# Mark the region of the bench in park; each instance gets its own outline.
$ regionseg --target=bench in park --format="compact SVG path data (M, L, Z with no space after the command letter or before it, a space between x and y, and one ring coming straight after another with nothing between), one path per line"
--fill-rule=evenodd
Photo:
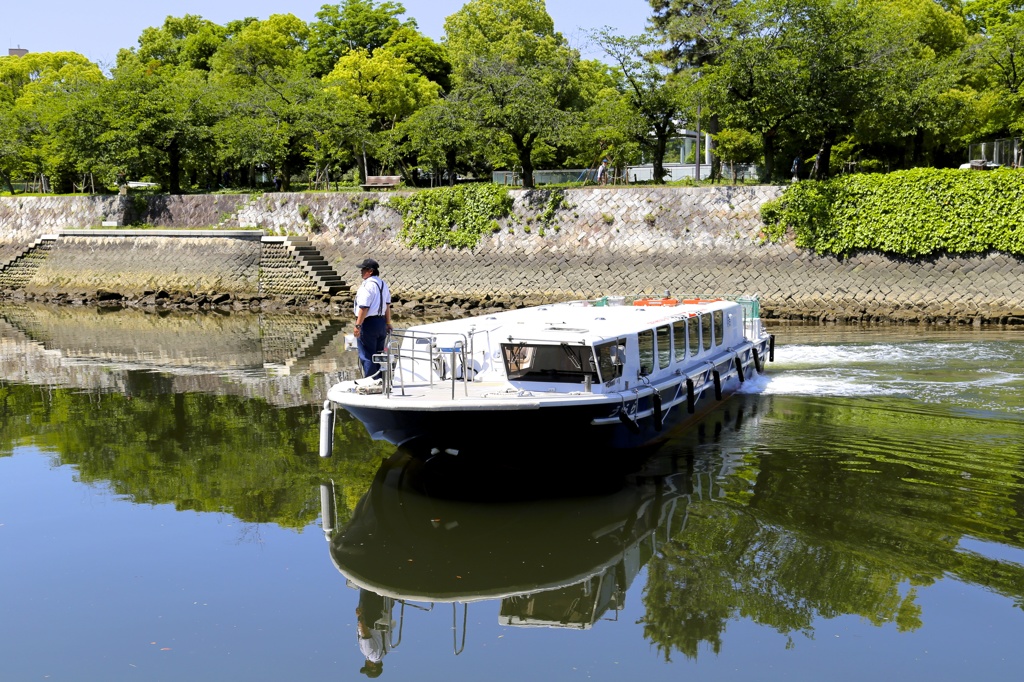
M390 189L398 187L402 180L401 176L367 176L365 183L360 186L365 190L382 189Z

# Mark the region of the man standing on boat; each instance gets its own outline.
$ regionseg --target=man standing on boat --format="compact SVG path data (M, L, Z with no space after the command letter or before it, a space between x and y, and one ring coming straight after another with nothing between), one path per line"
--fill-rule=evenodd
M356 319L354 334L358 341L358 353L364 376L374 376L380 369L379 364L373 361L373 355L383 352L387 336L391 329L391 294L388 286L379 275L379 266L376 260L367 257L358 266L361 272L362 282L356 294L354 308Z

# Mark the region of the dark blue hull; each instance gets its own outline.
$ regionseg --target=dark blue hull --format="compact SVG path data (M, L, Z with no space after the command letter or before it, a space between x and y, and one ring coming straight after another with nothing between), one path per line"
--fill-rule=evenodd
M623 403L571 406L560 405L518 410L472 410L402 411L354 407L345 408L364 424L372 437L399 445L415 445L419 448L458 451L467 448L478 449L484 444L520 450L536 446L623 450L648 447L666 439L671 432L684 429L737 390L741 383L735 373L721 379L719 391L710 378L694 386L692 402L684 379L660 389L660 404L653 393L625 399Z

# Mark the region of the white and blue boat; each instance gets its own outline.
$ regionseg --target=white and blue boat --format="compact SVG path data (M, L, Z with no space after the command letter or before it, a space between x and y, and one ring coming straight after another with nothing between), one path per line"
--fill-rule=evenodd
M706 298L607 298L566 302L395 329L384 354L377 357L383 369L377 376L338 383L329 389L324 411L339 405L362 422L372 436L401 446L414 444L453 453L470 444L493 443L497 446L562 445L606 449L634 449L659 443L673 430L686 427L764 369L764 361L774 359L774 337L763 328L757 296L726 296Z

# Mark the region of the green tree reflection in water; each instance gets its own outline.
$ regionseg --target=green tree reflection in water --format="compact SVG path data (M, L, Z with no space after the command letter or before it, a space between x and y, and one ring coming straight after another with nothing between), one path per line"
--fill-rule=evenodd
M672 445L673 455L693 460L692 494L670 521L671 534L646 561L644 634L669 659L675 651L694 659L702 645L718 653L729 622L743 618L785 634L795 646L799 635L813 638L818 621L850 614L901 631L915 630L927 619L918 602L918 591L946 577L981 586L1024 608L1024 565L996 557L977 545L989 544L1020 556L1024 538L1024 422L1007 417L970 415L893 398L827 398L763 396L735 398L735 406L757 416L756 422L703 443L695 436ZM31 445L52 454L56 464L74 466L84 483L100 483L140 504L173 504L179 509L226 512L244 521L304 529L319 516L319 483L332 479L340 493L337 522L346 524L392 446L371 441L362 425L339 412L333 459L318 458L318 405L281 409L260 400L192 393L168 394L161 375L133 374L130 395L85 393L27 385L0 385L0 456L10 455L16 446Z
M995 543L1018 550L1024 546L1024 455L1020 444L1024 429L1014 419L979 419L892 399L815 399L775 397L762 399L762 416L754 438L743 439L727 476L704 476L704 492L687 506L685 519L674 519L674 527L683 527L649 562L645 596L645 634L669 660L674 650L695 659L702 643L717 654L729 620L748 619L787 635L813 637L815 620L854 614L877 626L892 624L901 632L920 628L924 614L917 601L918 589L946 577L981 586L1011 599L1016 607L1024 610L1024 565L999 560L962 546L963 540ZM724 456L710 445L698 449L698 469L716 469Z
M260 400L192 393L163 394L160 375L142 374L132 377L132 395L86 393L28 385L0 385L0 456L10 455L15 445L33 445L54 455L57 465L74 465L83 483L108 483L114 492L142 504L174 504L177 509L226 512L249 523L272 523L301 530L319 516L318 484L332 479L342 491L339 520L347 519L354 505L367 489L379 464L394 448L369 439L363 426L340 411L335 432L335 458L319 458L319 405L281 409Z

